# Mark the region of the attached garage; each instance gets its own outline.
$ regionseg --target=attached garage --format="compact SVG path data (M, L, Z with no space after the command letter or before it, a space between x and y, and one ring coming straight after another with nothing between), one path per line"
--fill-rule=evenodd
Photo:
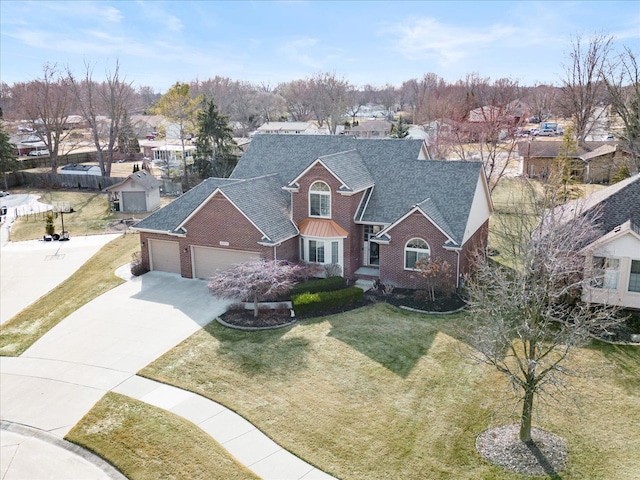
M181 272L179 244L177 241L168 241L152 239L149 242L150 269L153 270L180 274Z
M192 254L193 276L196 278L207 279L217 271L226 269L235 264L260 258L260 254L257 252L241 251L198 246L192 246Z

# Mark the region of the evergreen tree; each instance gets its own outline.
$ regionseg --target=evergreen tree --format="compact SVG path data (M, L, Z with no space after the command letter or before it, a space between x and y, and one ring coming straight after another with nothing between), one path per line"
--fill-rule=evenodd
M578 149L578 144L573 135L573 131L570 126L565 132L562 143L557 156L553 161L552 169L547 188L557 188L557 199L562 202L578 198L583 194L582 190L577 186L580 182L583 171L583 167L576 157Z
M619 170L612 177L610 181L610 184L614 184L619 182L625 179L630 177L631 175L630 171L626 163L619 168Z
M398 121L396 124L392 124L390 137L402 139L408 137L409 133L407 124L402 116L400 116Z
M228 124L228 118L219 112L213 100L205 100L202 109L198 112L197 123L197 133L195 163L196 168L201 179L205 179L211 176L228 177L237 163L237 157L234 153L237 145L233 139L233 133Z
M0 121L0 174L4 180L5 190L8 189L7 174L9 172L16 169L18 165L12 144L10 142L10 137L8 132L4 128L2 121Z

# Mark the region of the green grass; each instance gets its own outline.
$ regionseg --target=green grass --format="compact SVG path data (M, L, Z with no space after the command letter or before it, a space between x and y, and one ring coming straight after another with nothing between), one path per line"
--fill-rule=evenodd
M88 302L123 282L114 272L119 267L131 261L132 253L139 250L139 234L127 234L112 241L106 245L92 257L76 272L72 276L13 317L10 321L0 326L0 356L17 356L21 354L43 335L66 317Z
M508 387L504 379L488 367L472 364L461 355L468 347L456 339L456 326L465 321L463 316L430 316L407 313L382 303L350 312L305 322L284 330L248 333L227 329L214 322L141 371L144 376L185 388L220 402L244 416L282 446L323 470L342 479L448 479L452 478L515 479L529 478L504 471L483 461L475 449L475 437L485 429L513 421L511 405L503 400ZM551 409L534 424L566 438L570 451L569 468L556 479L637 479L640 433L636 422L640 415L640 351L631 347L602 346L578 350L569 366L589 369L605 367L605 373L589 380L571 379L571 394L584 402L584 409L572 414Z
M258 479L255 475L235 460L212 438L192 423L174 414L123 395L108 392L81 421L67 434L66 439L95 452L110 462L131 480L181 479L225 480Z
M92 234L103 234L108 223L124 218L131 217L132 213L114 213L110 212L106 193L96 192L74 192L54 190L37 190L29 191L25 190L18 193L28 193L40 196L39 201L43 203L51 204L56 201L68 201L73 209L73 213L64 214L64 224L65 230L70 232L70 237ZM15 242L34 239L41 239L45 232L45 224L44 213L21 217L13 224L11 232L11 241ZM62 221L59 215L55 220L55 230L59 233L62 229Z

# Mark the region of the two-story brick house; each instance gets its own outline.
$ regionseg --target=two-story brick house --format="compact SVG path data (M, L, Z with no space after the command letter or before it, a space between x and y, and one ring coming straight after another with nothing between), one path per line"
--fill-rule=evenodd
M208 278L215 270L256 257L318 263L340 270L346 278L379 278L381 282L411 288L419 287L420 279L414 268L417 260L426 256L442 258L452 264L454 280L469 271L474 249L486 247L491 202L481 163L474 162L428 161L424 142L417 140L372 140L341 136L295 136L262 135L256 136L229 179L210 178L135 226L140 231L143 261L149 269L176 272L185 277Z

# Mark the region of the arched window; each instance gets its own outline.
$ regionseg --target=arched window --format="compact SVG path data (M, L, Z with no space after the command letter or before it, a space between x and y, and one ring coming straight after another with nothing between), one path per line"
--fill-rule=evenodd
M423 258L428 258L430 255L430 248L426 241L422 239L418 238L414 238L408 241L405 247L405 269L410 270L415 270L415 266L418 261Z
M325 182L317 181L311 185L309 192L309 215L312 217L331 218L331 192L329 187Z

